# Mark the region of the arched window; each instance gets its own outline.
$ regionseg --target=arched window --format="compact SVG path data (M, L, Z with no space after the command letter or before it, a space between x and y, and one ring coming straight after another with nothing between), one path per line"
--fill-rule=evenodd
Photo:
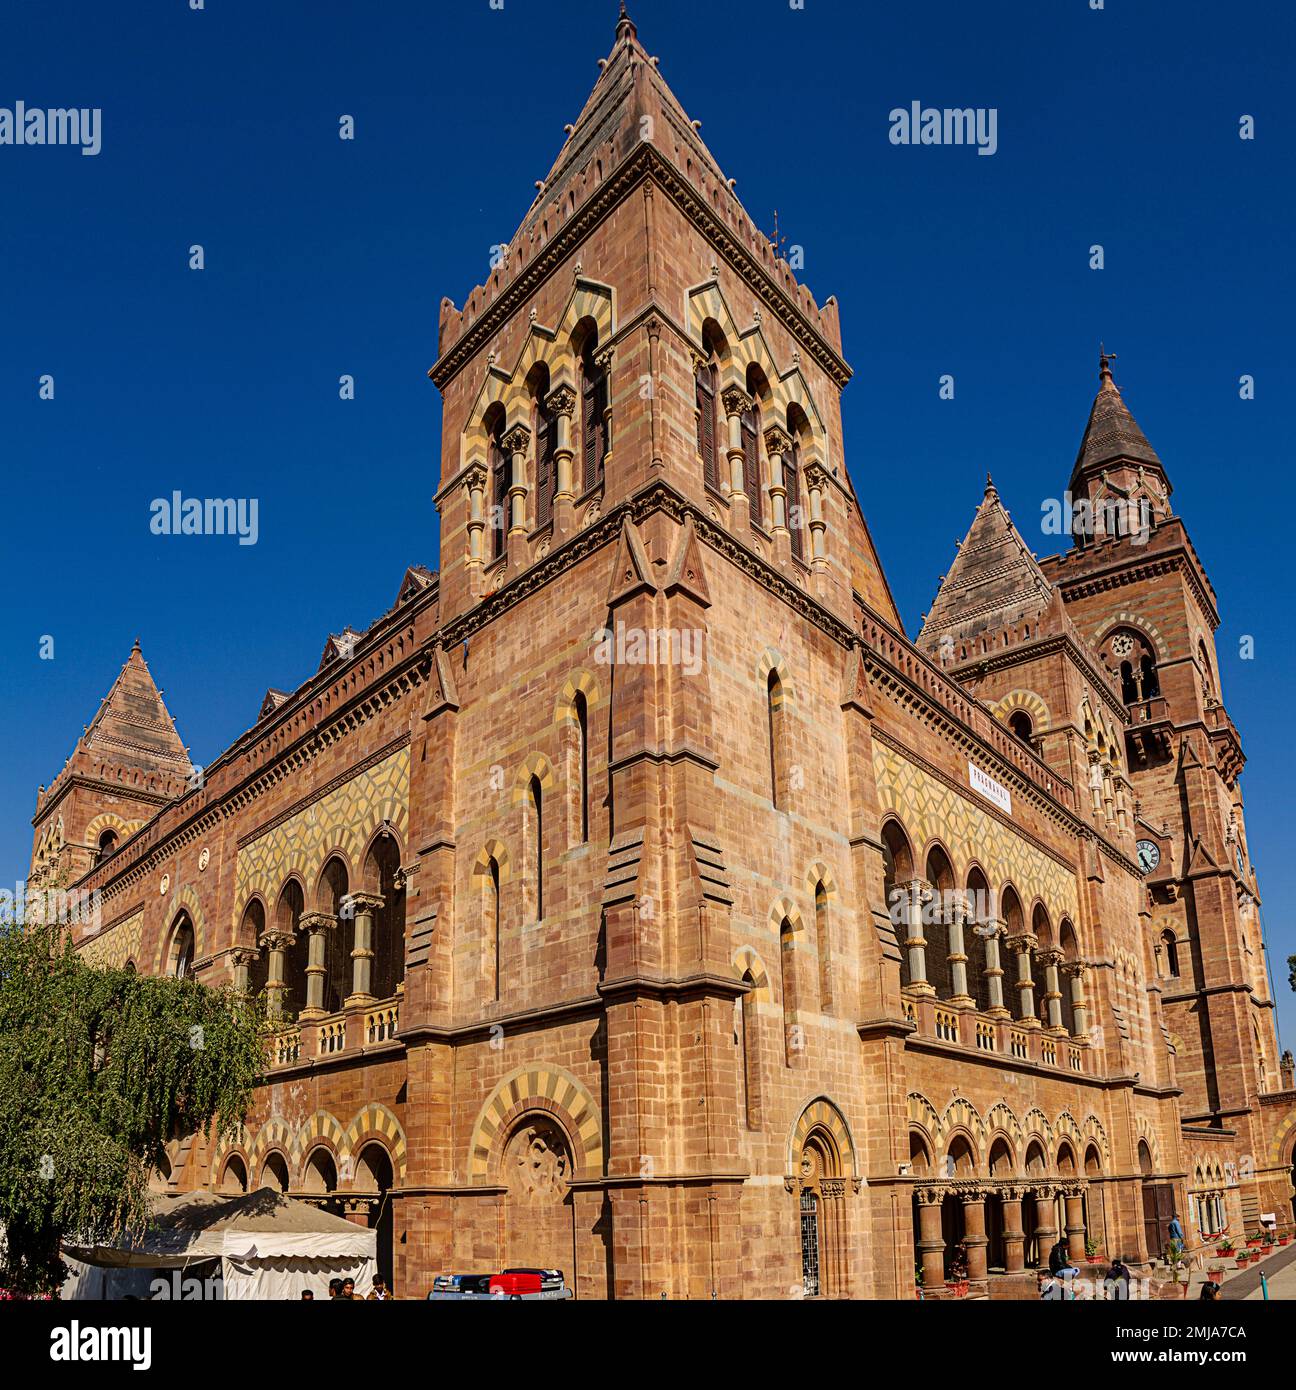
M105 829L98 838L98 851L97 862L101 862L112 856L116 851L118 843L117 833L111 829Z
M533 816L533 845L535 869L535 898L536 920L540 921L544 915L544 849L543 826L543 791L540 779L537 775L532 775L529 785L529 793Z
M697 441L698 453L702 461L704 484L714 490L719 490L720 479L717 446L717 395L718 371L714 362L698 363L695 374L695 386L697 421Z
M556 461L554 455L558 439L557 418L547 403L549 376L542 363L537 372L533 387L533 410L536 470L536 527L545 526L551 518L557 479Z
M195 949L195 939L193 927L187 916L182 916L173 933L171 953L172 974L178 979L186 979L192 971Z
M575 695L573 705L576 718L578 746L577 750L578 784L580 801L579 818L581 843L587 843L589 838L589 748L588 725L588 703L584 692L578 690Z
M488 871L487 915L492 944L493 996L498 1001L501 996L501 913L500 868L498 861L493 857L489 860Z
M761 1088L755 992L757 987L752 971L748 969L743 976L742 982L745 988L737 1011L738 1039L743 1089L743 1116L747 1129L758 1130L761 1124Z
M606 369L594 360L595 336L592 332L587 337L581 357L581 377L582 429L581 450L583 491L589 491L602 481L605 459L608 449L608 382Z
M791 922L785 917L780 925L780 970L782 1003L784 1019L785 1064L792 1067L796 1055L802 1051L800 1028L797 1018L799 1010L799 996L796 965L795 935Z
M488 459L490 470L490 501L489 528L491 533L490 556L493 561L504 553L509 521L509 495L511 462L502 442L505 417L501 408L496 413L489 435L488 448Z
M832 1012L832 980L831 947L828 906L828 893L824 883L820 880L815 887L815 910L816 944L818 956L820 1005L821 1012L827 1014Z
M1106 668L1119 673L1122 701L1126 704L1135 704L1160 696L1159 678L1155 652L1149 640L1134 628L1120 628L1109 634L1102 644L1101 652Z
M760 407L759 400L753 396L752 405L740 416L741 440L743 452L743 487L749 502L751 521L759 526L762 522L759 440L761 436Z
M781 679L776 669L771 669L767 679L767 728L769 759L771 799L776 810L781 806L781 748L785 716L783 707L784 695Z
M370 851L366 865L366 886L383 899L373 913L371 946L373 956L370 966L370 993L379 1000L394 996L404 976L406 896L398 844L390 834L376 840Z
M798 561L804 558L804 536L807 514L802 502L801 483L801 444L800 435L789 413L789 431L791 443L784 456L784 481L786 492L787 519L791 553Z
M1009 717L1008 724L1014 735L1023 743L1031 746L1033 731L1032 722L1029 715L1023 710L1016 710Z
M1171 929L1166 929L1161 936L1161 940L1164 952L1165 968L1165 974L1170 978L1178 977L1180 973L1177 940L1175 932Z

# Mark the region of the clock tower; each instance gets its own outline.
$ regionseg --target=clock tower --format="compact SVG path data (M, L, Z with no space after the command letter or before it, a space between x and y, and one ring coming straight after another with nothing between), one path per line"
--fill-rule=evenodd
M1163 1018L1174 1048L1184 1134L1230 1150L1243 1219L1250 1229L1266 1211L1286 1212L1291 1198L1282 1135L1290 1125L1291 1104L1276 1103L1284 1088L1261 928L1258 885L1248 849L1240 776L1244 761L1240 737L1224 703L1215 644L1220 619L1214 590L1182 520L1170 510L1171 485L1166 469L1122 399L1105 352L1100 363L1100 383L1070 481L1073 500L1088 501L1092 527L1078 527L1071 552L1041 561L1041 570L1060 592L1070 615L1110 673L1129 716L1124 732L1127 767L1135 798L1134 830L1139 864L1145 876L1144 934L1151 990L1160 992Z

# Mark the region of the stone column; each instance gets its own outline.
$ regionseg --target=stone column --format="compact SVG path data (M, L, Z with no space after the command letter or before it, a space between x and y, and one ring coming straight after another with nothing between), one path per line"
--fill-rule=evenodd
M1036 1230L1037 1254L1041 1264L1046 1264L1049 1251L1056 1242L1059 1233L1056 1223L1056 1187L1047 1184L1034 1187L1033 1198L1036 1204Z
M1063 1188L1064 1197L1066 1232L1069 1258L1079 1266L1085 1258L1085 1243L1086 1231L1083 1212L1083 1189L1078 1185Z
M945 1284L944 1263L945 1242L943 1237L941 1220L944 1189L933 1187L919 1188L915 1191L919 1207L919 1238L917 1243L923 1275L923 1288L930 1290L942 1288Z
M524 538L527 530L526 501L528 489L526 474L526 452L530 438L530 431L525 425L517 425L502 438L502 446L511 458L511 484L508 492L510 509L508 533L511 546L515 535Z
M968 1280L983 1281L988 1277L988 1240L985 1223L985 1201L987 1193L983 1187L963 1189L960 1193L963 1204L964 1228L964 1243L967 1253Z
M306 1004L299 1014L300 1019L307 1021L325 1016L324 989L327 972L327 933L336 929L337 918L331 914L314 912L303 914L298 928L308 932L307 997Z
M282 1018L284 993L286 989L285 971L286 953L294 939L291 932L270 929L262 934L259 942L268 952L267 1001L268 1016L272 1018Z
M230 958L233 969L233 991L240 996L247 996L250 991L250 973L251 967L256 957L256 952L245 949L240 949L232 952Z
M574 453L572 430L573 417L577 402L576 393L572 386L564 383L555 387L547 397L546 404L556 423L557 436L554 451L556 475L554 502L554 521L555 535L560 535L571 530L573 525L573 510L576 491L574 473Z
M1084 992L1084 980L1085 964L1080 961L1068 961L1061 966L1061 972L1064 977L1069 979L1072 999L1074 1038L1079 1041L1088 1039L1087 1001Z
M813 568L822 568L826 561L826 546L825 542L826 520L824 513L824 500L829 484L827 472L820 466L816 464L806 468L806 479L809 495L811 546L811 560Z
M975 1001L968 992L967 959L965 948L965 928L968 917L966 902L957 893L945 917L949 943L947 958L951 968L952 990L951 1004L967 1007L974 1007Z
M732 516L738 528L745 528L750 519L750 503L745 489L744 468L745 453L742 436L742 415L751 408L752 398L738 387L730 386L721 391L721 399L725 413L727 432L728 492Z
M783 456L792 444L787 434L777 426L765 430L765 442L770 471L771 521L771 534L776 537L787 538L786 488L784 483Z
M615 353L615 345L604 348L595 354L595 364L603 372L606 382L605 398L607 403L603 415L605 448L604 466L611 462L614 448L612 397L612 366Z
M1028 932L1006 938L1008 950L1017 957L1017 972L1016 987L1019 999L1019 1022L1028 1027L1038 1026L1039 1022L1035 1015L1034 984L1031 974L1031 952L1037 944L1037 938Z
M977 931L984 931L986 966L984 973L987 980L989 1004L988 1013L996 1018L1010 1018L1010 1012L1004 1004L1003 971L1000 958L1000 942L1005 933L1005 924L1000 920L991 918Z
M1037 963L1043 964L1045 975L1045 991L1043 998L1047 1013L1047 1033L1065 1037L1067 1033L1062 1021L1061 1006L1062 995L1059 983L1058 967L1062 959L1060 951L1051 949L1037 954Z
M351 953L352 971L352 983L351 992L344 1002L345 1007L365 1005L373 1001L371 984L374 953L372 947L373 922L375 914L383 905L383 898L378 895L360 893L350 895L344 902L354 914L354 945Z
M1024 1244L1025 1236L1022 1217L1023 1188L1012 1186L1001 1188L1003 1223L1003 1236L1005 1252L1005 1272L1009 1274L1020 1273L1024 1270Z
M467 562L474 579L478 576L485 560L484 545L486 469L479 463L475 463L464 474L464 485L468 493L469 507L467 527L469 544Z
M904 886L909 898L905 905L907 934L904 944L908 953L910 980L909 988L916 994L934 995L935 990L928 980L926 974L925 951L926 941L924 936L922 919L924 902L930 900L933 892L931 886L921 879L913 879Z

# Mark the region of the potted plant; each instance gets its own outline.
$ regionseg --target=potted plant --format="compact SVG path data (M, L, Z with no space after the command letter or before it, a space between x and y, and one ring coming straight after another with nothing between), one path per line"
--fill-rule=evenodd
M1085 1251L1087 1263L1098 1264L1104 1263L1099 1253L1098 1243L1093 1237L1086 1237L1085 1244Z
M1214 1263L1207 1267L1207 1277L1209 1281L1214 1284L1223 1284L1224 1267L1222 1264Z
M1248 1237L1246 1243L1249 1248L1258 1249L1262 1247L1264 1243L1264 1232L1258 1229L1255 1233Z
M1227 1237L1223 1237L1217 1242L1216 1249L1216 1255L1225 1258L1232 1257L1236 1251L1231 1240Z
M953 1297L964 1297L968 1294L969 1284L966 1259L961 1245L951 1258L947 1282Z
M1270 1249L1276 1244L1276 1234L1272 1228L1264 1228L1262 1236L1265 1249Z
M1291 1237L1290 1232L1284 1231L1278 1234L1277 1239L1278 1246L1285 1246L1290 1243Z

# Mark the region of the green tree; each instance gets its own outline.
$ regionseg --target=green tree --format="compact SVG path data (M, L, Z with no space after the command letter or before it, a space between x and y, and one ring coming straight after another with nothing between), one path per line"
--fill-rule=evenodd
M1296 954L1288 957L1287 963L1289 968L1289 986L1296 992Z
M87 1241L113 1240L143 1230L148 1221L148 1180L170 1138L208 1131L228 1134L242 1121L264 1061L261 1005L187 979L145 977L125 969L92 968L75 951L66 926L8 924L0 930L0 1285L21 1293L54 1292L65 1275L58 1244L64 1236Z

